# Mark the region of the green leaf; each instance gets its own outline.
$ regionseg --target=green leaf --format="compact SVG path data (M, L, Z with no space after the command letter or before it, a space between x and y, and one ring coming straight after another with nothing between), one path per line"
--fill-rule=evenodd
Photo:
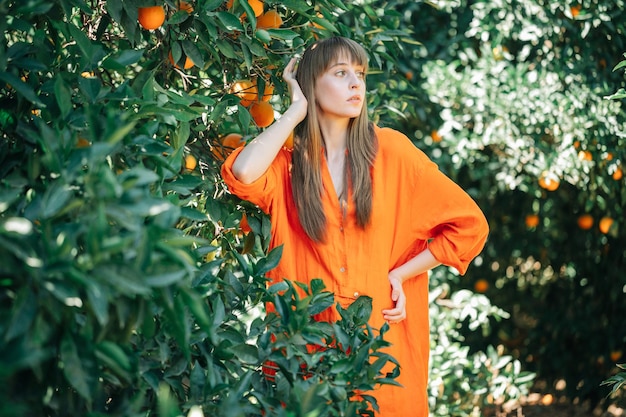
M60 109L62 117L65 118L69 115L73 107L71 93L69 89L65 84L60 74L58 74L55 80L54 88L55 92L55 98Z
M257 264L255 273L258 275L263 275L277 266L282 256L282 252L283 248L282 245L275 248L270 251L266 258L262 258Z
M222 11L216 13L219 20L227 31L243 31L243 27L239 18L231 13Z
M187 274L187 271L183 269L174 271L161 274L152 275L146 276L145 280L146 284L152 287L163 287L175 284L182 280Z
M121 71L127 69L127 67L137 63L142 58L144 54L144 50L142 49L135 50L131 49L126 49L119 52L114 55L110 56L104 60L102 65L105 69L117 71Z
M72 196L73 194L68 185L60 181L56 181L52 185L48 187L44 194L41 205L42 209L41 216L43 218L49 218L53 217L63 210Z
M238 359L245 363L254 364L258 363L259 359L259 353L257 347L252 345L246 344L245 343L230 347L229 350L235 354Z
M90 384L92 381L92 377L83 368L81 359L79 356L76 344L70 334L66 333L61 341L60 348L60 358L62 365L63 373L71 386L74 387L79 394L88 401L91 401L91 395Z
M8 327L5 332L3 339L7 342L29 331L38 311L38 303L35 294L27 287L23 287L18 294L14 302Z

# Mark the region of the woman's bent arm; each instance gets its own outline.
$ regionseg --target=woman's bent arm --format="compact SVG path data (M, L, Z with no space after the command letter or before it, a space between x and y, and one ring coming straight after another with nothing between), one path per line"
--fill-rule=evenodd
M232 168L232 172L239 181L248 184L253 182L263 175L273 161L288 137L299 123L307 116L307 101L295 77L295 67L296 61L294 57L287 65L283 73L283 77L287 84L291 98L291 105L281 117L246 146L237 157Z

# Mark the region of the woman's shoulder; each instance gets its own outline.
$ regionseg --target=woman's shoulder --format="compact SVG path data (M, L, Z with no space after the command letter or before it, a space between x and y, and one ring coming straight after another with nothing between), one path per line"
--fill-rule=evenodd
M412 157L423 160L428 158L425 153L420 150L405 134L395 129L387 127L380 127L374 124L374 130L378 140L379 151L381 155L388 156L400 156L404 158L408 158Z

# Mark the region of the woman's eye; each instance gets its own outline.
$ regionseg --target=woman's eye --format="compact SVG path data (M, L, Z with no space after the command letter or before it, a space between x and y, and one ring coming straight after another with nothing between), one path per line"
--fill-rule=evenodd
M336 74L336 75L341 76L345 75L345 71L343 70L339 70L341 71L337 71Z

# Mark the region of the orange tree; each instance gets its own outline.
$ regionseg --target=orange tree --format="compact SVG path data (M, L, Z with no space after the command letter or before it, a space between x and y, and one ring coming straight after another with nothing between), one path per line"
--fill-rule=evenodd
M220 159L240 142L228 138L248 138L258 130L240 94L231 87L245 79L254 101L268 102L279 112L284 104L280 72L286 60L314 38L353 31L334 16L348 12L341 2L332 0L315 2L199 1L32 0L28 2L0 1L0 88L0 350L0 415L146 415L177 416L197 406L211 416L279 415L368 415L376 402L364 392L378 384L392 383L398 371L393 359L384 353L384 329L372 329L365 323L372 307L366 297L341 312L342 320L335 324L315 323L310 317L333 304L333 298L317 280L311 288L298 288L285 283L267 288L264 273L277 264L281 250L266 253L270 222L253 208L227 194L218 176ZM402 43L397 34L383 26L369 34L368 10L363 7L344 19L363 23L355 36L372 48L380 77ZM259 304L274 301L281 316L262 314ZM260 30L256 20L271 11ZM311 352L310 344L329 345Z
M414 92L415 104L407 107L408 116L403 127L451 175L475 196L490 221L491 236L468 281L459 280L453 288L472 286L478 281L491 301L511 313L511 319L497 323L489 337L466 332L467 342L477 350L489 343L500 345L550 384L561 379L566 395L596 404L605 394L599 383L612 373L626 347L625 307L623 301L626 228L623 223L626 200L623 171L626 158L624 137L626 117L622 108L623 97L606 98L624 86L624 74L612 70L621 61L624 50L624 1L564 1L509 0L502 2L436 2L436 11L431 4L400 2L394 7L402 17L398 26L412 28L423 46L402 62L407 81L397 87Z

